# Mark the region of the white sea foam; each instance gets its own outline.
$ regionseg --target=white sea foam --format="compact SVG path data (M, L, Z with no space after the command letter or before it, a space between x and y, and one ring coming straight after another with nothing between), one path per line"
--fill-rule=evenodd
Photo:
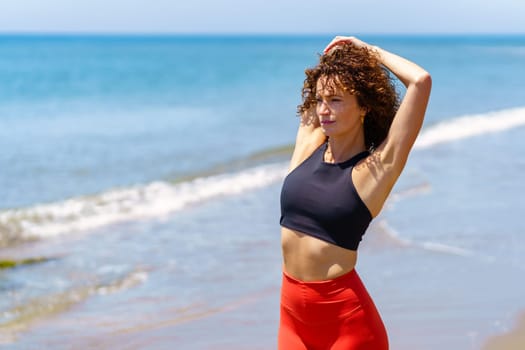
M388 225L385 219L378 223L379 232L383 234L387 238L389 242L396 245L396 246L403 247L417 248L437 253L467 257L475 255L473 251L461 247L429 241L420 242L406 237L402 237L398 232Z
M390 195L386 204L389 205L393 203L397 202L408 197L416 196L418 195L427 193L431 191L431 187L430 183L426 182L421 183L412 185L412 186L394 192Z
M280 180L284 177L287 167L285 163L262 165L237 172L197 178L193 180L176 184L171 184L167 182L154 182L146 185L108 191L98 195L74 198L65 201L0 212L0 233L5 240L9 241L9 237L23 240L53 236L73 232L93 229L106 225L124 221L146 219L170 214L194 204L220 196L228 196L263 187Z
M0 246L14 241L41 238L74 232L94 229L110 224L126 221L161 217L185 208L191 205L220 196L230 196L266 186L282 179L286 173L287 163L263 165L237 172L197 178L193 180L176 184L159 181L140 186L111 190L97 195L72 198L64 201L19 209L0 211ZM459 117L430 127L422 132L415 145L415 149L424 149L436 145L479 135L498 132L525 125L525 108L518 108L483 114ZM423 248L436 251L448 249L428 243ZM416 186L416 192L428 190L428 185ZM454 251L462 255L459 250Z
M426 250L435 252L460 256L464 256L465 257L474 255L473 251L459 247L435 242L428 241L420 243L416 245Z
M416 142L414 148L419 149L428 148L440 144L464 139L470 137L486 134L499 132L525 125L525 108L521 108L509 109L477 115L469 115L448 120L437 124L423 130Z

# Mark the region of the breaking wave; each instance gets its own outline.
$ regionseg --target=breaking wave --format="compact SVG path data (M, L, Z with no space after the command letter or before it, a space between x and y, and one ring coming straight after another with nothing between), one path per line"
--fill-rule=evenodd
M0 247L20 242L75 232L94 229L107 225L125 221L147 219L165 216L196 204L222 196L230 196L264 187L282 180L287 170L287 161L250 167L239 171L199 177L177 183L158 181L143 185L111 190L96 195L75 197L62 201L23 208L0 211ZM525 125L525 108L516 108L482 114L464 116L448 120L424 129L415 144L415 149L425 149L441 144L479 135L498 132ZM429 184L422 184L413 188L415 192L427 191ZM448 248L427 243L427 248L433 250L446 250ZM400 196L409 195L401 192Z

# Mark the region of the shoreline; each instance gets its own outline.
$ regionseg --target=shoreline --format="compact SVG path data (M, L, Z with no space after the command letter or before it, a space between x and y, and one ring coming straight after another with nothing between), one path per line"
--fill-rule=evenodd
M490 337L483 345L482 350L520 350L525 349L525 311L521 311L513 327L510 331L497 335Z

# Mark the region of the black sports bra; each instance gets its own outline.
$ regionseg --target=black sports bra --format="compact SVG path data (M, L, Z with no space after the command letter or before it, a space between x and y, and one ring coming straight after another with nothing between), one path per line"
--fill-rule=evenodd
M334 164L324 162L324 155L328 143L324 143L308 158L288 174L284 181L281 193L281 213L280 224L284 227L295 230L341 247L352 250L356 250L372 219L372 215L356 191L351 176L352 169L357 162L369 155L366 151L358 154L346 161Z

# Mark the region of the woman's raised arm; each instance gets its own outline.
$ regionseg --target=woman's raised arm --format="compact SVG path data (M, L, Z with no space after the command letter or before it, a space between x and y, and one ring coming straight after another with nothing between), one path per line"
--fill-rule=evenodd
M395 181L403 169L411 149L421 128L429 98L432 84L430 74L418 65L402 57L375 46L370 45L354 37L337 36L325 49L325 53L343 43L351 43L359 47L366 47L370 50L375 53L380 63L395 75L405 86L407 90L396 114L392 122L389 132L385 140L377 149L380 154L380 158L384 167L392 171L393 179Z

